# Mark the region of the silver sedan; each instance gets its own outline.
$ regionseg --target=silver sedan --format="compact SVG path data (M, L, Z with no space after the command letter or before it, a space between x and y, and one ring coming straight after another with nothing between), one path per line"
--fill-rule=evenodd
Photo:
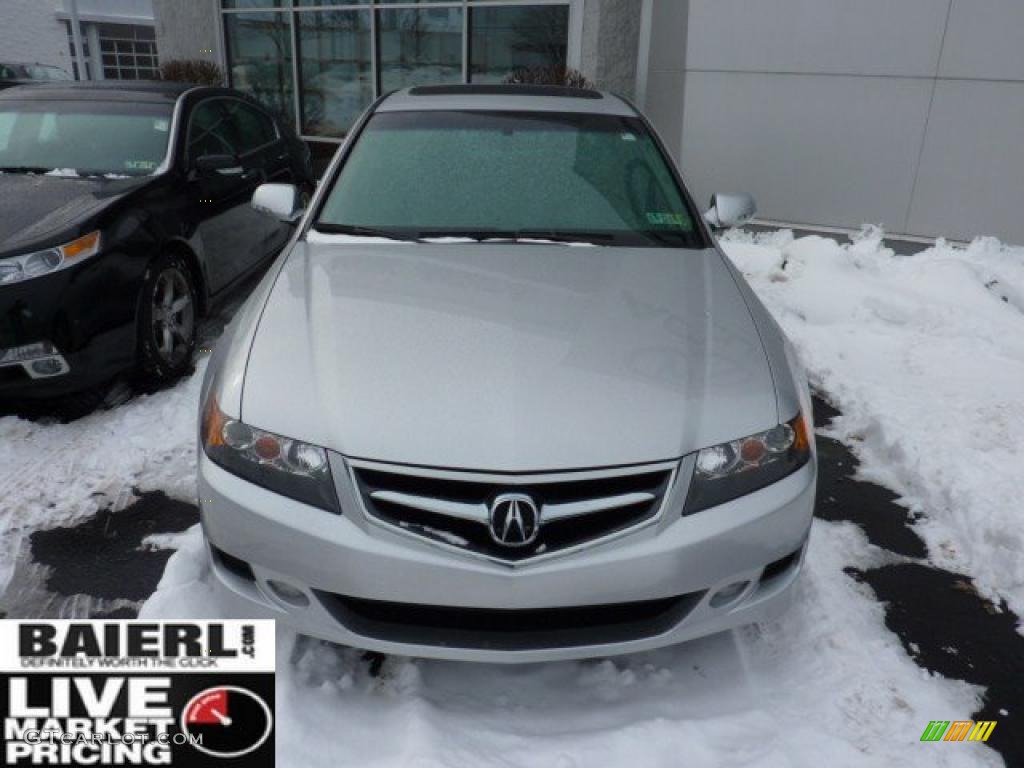
M750 197L718 195L700 216L652 127L631 105L610 94L565 88L522 86L432 86L401 91L377 102L350 133L307 209L291 186L264 185L252 204L298 226L294 237L217 346L204 381L200 419L199 494L215 586L226 609L238 616L278 618L306 634L361 648L402 655L502 662L521 662L610 655L658 647L776 616L786 605L803 562L814 505L816 466L810 400L805 377L786 337L715 243L712 229L744 223L754 212Z

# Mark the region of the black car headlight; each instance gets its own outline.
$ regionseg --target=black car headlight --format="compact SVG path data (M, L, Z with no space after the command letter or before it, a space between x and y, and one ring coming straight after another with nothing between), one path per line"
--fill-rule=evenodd
M99 253L101 246L101 236L99 231L95 231L63 245L0 260L0 284L10 284L43 276L75 265L86 259Z
M248 481L293 499L340 515L340 509L327 455L327 451L323 448L252 427L221 412L215 397L211 395L204 410L201 437L205 453L214 463Z
M723 503L758 490L791 474L807 463L811 456L810 436L806 422L801 414L789 421L764 432L700 450L698 454L683 514L688 515Z

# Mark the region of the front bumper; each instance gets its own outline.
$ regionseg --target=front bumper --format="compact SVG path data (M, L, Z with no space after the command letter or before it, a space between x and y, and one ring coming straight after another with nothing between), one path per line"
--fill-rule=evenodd
M53 345L63 364L60 374L35 377L20 364L0 366L0 400L50 397L79 391L101 383L133 365L135 358L135 312L143 265L116 253L99 255L71 268L23 282L0 286L0 351L44 342Z
M278 496L222 470L199 451L199 482L203 527L210 550L214 587L231 616L280 619L304 634L351 646L399 655L493 662L530 662L613 655L652 649L775 617L787 607L802 562L813 512L816 474L814 462L779 482L735 501L683 518L673 505L659 525L558 557L516 568L451 553L368 524L341 474L339 493L345 514L336 516ZM720 590L743 582L747 585L723 605L715 598ZM276 582L297 591L299 599L288 602L272 584Z

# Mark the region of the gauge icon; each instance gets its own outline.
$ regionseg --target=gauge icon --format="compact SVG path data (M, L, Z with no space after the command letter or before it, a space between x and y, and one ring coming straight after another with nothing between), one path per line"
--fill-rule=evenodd
M203 753L220 758L233 758L243 756L260 748L270 736L273 726L273 718L270 708L262 698L250 690L234 686L220 686L202 691L190 699L182 714L181 721L182 730L191 738L191 746Z

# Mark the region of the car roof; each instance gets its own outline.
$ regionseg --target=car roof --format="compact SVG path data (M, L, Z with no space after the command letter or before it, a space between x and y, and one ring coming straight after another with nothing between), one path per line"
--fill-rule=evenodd
M381 112L440 110L530 111L598 114L631 117L637 117L637 111L622 98L602 91L561 86L507 84L495 85L473 84L418 86L397 91L386 97L376 108Z
M20 86L0 91L0 99L37 100L87 100L110 101L158 102L175 101L182 93L197 87L195 84L163 81L134 81L112 80L114 81L56 82L41 82L37 84Z

